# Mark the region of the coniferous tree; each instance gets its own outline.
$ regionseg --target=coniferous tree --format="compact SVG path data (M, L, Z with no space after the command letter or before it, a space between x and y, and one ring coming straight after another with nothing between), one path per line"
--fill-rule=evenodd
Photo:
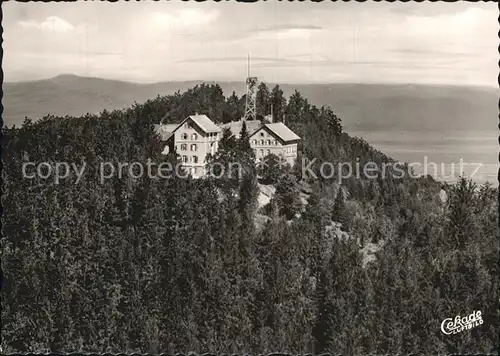
M219 143L219 150L220 150L225 153L234 150L237 146L237 141L236 139L230 130L230 129L227 128L223 130L223 131L221 139Z
M449 206L449 234L459 248L464 248L468 240L474 237L476 229L473 212L475 208L476 198L475 194L476 186L472 181L462 177L458 182L451 190L448 202Z
M281 158L273 154L268 154L264 159L263 164L258 166L259 170L259 174L264 184L276 184L279 180L287 171L287 165L284 166Z
M214 156L209 156L207 160L207 170L211 176L215 177L220 184L230 189L233 189L237 187L239 168L236 164L238 161L237 157L238 141L228 128L223 130L222 138L219 142L219 147Z
M305 224L304 230L307 231L308 237L310 244L310 249L308 253L311 257L310 264L311 275L318 280L325 253L327 233L326 235L326 227L328 223L330 213L325 201L321 198L321 194L319 188L315 188L309 197L302 217Z
M334 136L339 136L342 132L342 128L341 119L336 115L334 113L331 107L322 107L320 111L320 119L325 122L326 125L329 130L329 132L333 132Z
M332 220L333 220L342 224L342 228L346 231L349 231L349 222L346 211L344 195L343 190L340 186L334 203L332 215Z
M330 298L331 284L330 286L331 281L329 277L329 272L322 268L321 270L316 288L316 293L317 313L316 318L312 332L314 343L314 353L318 354L326 352L329 343L332 336L332 316L334 312Z
M247 129L246 123L244 120L242 127L239 137L237 141L237 145L236 160L240 163L242 167L244 172L249 173L253 176L255 176L255 153L251 147L249 137L249 133Z
M301 211L302 207L302 203L300 199L300 191L296 181L293 175L289 174L285 174L278 183L276 187L276 201L279 208L280 214L285 216L288 220L292 219L295 215Z
M271 94L267 86L264 82L262 82L258 85L257 92L256 102L257 116L261 118L262 118L269 114L270 114L271 98Z
M246 121L243 121L242 126L240 133L240 135L238 141L238 145L239 149L243 151L247 151L250 150L249 134L247 128Z
M283 117L285 112L286 104L286 100L283 91L279 86L280 85L276 85L272 90L270 96L271 106L272 104L273 108L274 121L277 122L283 121Z
M226 120L223 121L226 122L235 121L240 120L244 113L241 109L241 100L236 94L234 90L231 95L227 98L226 102L227 112Z
M243 220L243 224L247 227L253 226L253 217L258 205L258 198L259 190L256 177L254 171L250 170L244 174L240 185L239 192L239 204L238 208Z

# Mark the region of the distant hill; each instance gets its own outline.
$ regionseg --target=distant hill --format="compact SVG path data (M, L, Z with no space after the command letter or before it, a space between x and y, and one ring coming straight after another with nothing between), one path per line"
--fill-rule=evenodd
M72 75L62 75L54 78L28 82L4 83L3 87L4 93L2 103L4 107L3 119L6 126L17 125L22 123L25 117L37 118L49 113L59 115L79 116L88 113L98 113L105 109L121 109L129 106L135 102L141 103L160 94L174 93L177 89L182 91L194 86L195 82L149 84L145 85L127 82L95 78L80 77Z
M340 116L347 131L370 130L440 131L447 130L496 130L498 111L498 92L492 88L447 86L381 84L315 84L305 85L279 84L288 97L296 88L312 103L318 105L331 105L336 113ZM142 84L95 78L80 77L72 75L62 75L54 78L29 82L7 83L3 85L4 124L9 126L21 124L25 116L37 118L49 113L76 116L88 113L97 113L105 109L120 109L131 105L134 101L139 103L156 96L186 90L203 81L175 82L166 82L151 84ZM218 82L227 96L234 90L240 95L245 91L244 82ZM271 88L274 83L267 83Z

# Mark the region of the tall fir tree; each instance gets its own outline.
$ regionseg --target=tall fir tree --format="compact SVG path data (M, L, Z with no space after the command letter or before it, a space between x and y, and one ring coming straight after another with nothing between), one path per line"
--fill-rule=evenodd
M286 101L283 90L278 86L280 85L276 85L272 90L270 96L271 105L273 106L273 110L274 120L276 122L283 121L283 119L286 107L287 102Z
M327 352L329 343L332 336L332 316L334 312L331 300L330 301L331 281L329 272L323 267L320 272L316 288L316 303L317 307L316 312L316 319L312 330L314 353L319 354Z
M345 231L349 231L349 222L346 210L345 203L344 193L342 187L340 186L337 193L333 208L332 215L332 219L333 221L341 223L342 229Z
M240 133L240 135L237 141L237 149L236 158L243 168L244 172L250 173L255 176L255 154L252 148L251 148L248 129L245 121L243 121L242 127Z
M449 211L449 222L448 227L449 235L457 248L464 248L469 240L474 239L476 231L475 221L473 212L476 207L477 198L475 193L476 189L476 184L470 180L463 177L451 189L448 201Z
M253 220L258 204L258 198L259 190L255 173L253 170L250 170L244 174L242 180L240 184L239 193L239 198L238 209L240 214L242 218L243 225L248 229L254 231L249 227L253 227Z
M300 213L302 209L302 203L300 199L300 190L295 178L292 174L288 173L282 176L276 187L275 199L279 208L280 214L285 216L289 220L296 216L296 214Z
M257 92L256 102L257 114L258 118L262 119L264 117L269 114L270 114L271 98L271 94L267 86L264 82L262 82L258 85Z

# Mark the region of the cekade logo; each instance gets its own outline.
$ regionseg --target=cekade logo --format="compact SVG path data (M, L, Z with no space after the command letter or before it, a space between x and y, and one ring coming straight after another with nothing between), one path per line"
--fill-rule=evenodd
M483 324L482 316L481 315L481 311L476 311L469 315L470 316L461 317L458 314L454 319L448 318L443 321L441 325L441 330L445 335L456 334L465 330L469 330L479 325Z

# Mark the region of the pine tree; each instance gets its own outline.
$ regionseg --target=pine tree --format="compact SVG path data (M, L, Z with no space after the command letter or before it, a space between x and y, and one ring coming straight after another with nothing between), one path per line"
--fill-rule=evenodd
M222 138L219 142L219 148L215 155L207 160L207 171L216 178L218 182L223 185L228 185L228 188L235 188L238 181L238 172L234 172L234 165L238 160L237 155L239 142L227 127L223 132Z
M474 212L477 200L475 195L476 185L472 181L462 177L452 188L450 194L448 201L449 207L449 235L454 241L456 247L460 248L464 248L468 240L473 240L474 238L476 229L474 216Z
M264 164L259 166L259 174L264 184L276 184L279 180L287 171L287 166L281 167L281 161L279 157L273 154L270 154L265 157Z
M317 354L323 353L327 351L327 347L331 338L332 330L332 316L334 312L332 306L330 299L330 287L331 282L329 278L329 273L322 267L316 287L316 302L317 306L316 319L312 330L312 334L314 342L314 353Z
M320 111L320 117L322 121L326 124L329 131L330 132L332 132L334 136L339 136L342 132L342 128L341 119L336 115L334 113L331 107L327 106L328 107L322 107Z
M251 151L251 147L249 139L249 133L247 129L247 126L245 121L243 121L243 122L238 141L238 148L243 152L247 153Z
M264 82L261 82L258 86L258 88L256 100L257 116L259 117L263 117L270 113L270 108L271 104L270 99L271 99L271 95L267 86Z
M237 147L237 141L236 139L230 130L230 129L227 128L223 130L223 131L221 139L219 142L219 150L217 151L227 152L233 150Z
M231 95L227 98L226 103L226 120L223 122L227 122L239 120L243 115L242 105L242 101L236 94L234 90Z
M257 197L258 199L259 190L256 177L254 171L249 171L244 174L242 180L240 184L238 209L241 216L243 224L248 228L253 225L253 217L258 205Z
M286 104L286 100L284 96L283 90L278 86L280 85L276 85L272 90L270 96L270 100L273 107L273 111L274 119L275 122L282 121L285 112Z
M283 176L278 183L276 189L276 193L275 193L277 204L279 207L280 215L284 215L288 220L292 219L295 215L301 211L302 207L302 203L300 199L300 191L294 176L289 173Z
M301 220L304 221L305 226L303 230L307 231L310 248L310 265L311 275L318 279L324 257L326 244L326 226L329 220L330 214L325 203L321 198L319 188L316 188L310 196Z
M240 163L245 173L242 172L242 174L251 173L249 174L255 175L255 153L251 147L249 137L249 133L247 129L246 123L244 120L242 127L239 138L237 142L236 160ZM241 179L244 177L240 176L239 178Z
M332 216L332 220L338 222L342 224L342 228L345 232L349 230L348 218L346 212L345 204L344 195L342 188L340 187L335 200L333 208Z

